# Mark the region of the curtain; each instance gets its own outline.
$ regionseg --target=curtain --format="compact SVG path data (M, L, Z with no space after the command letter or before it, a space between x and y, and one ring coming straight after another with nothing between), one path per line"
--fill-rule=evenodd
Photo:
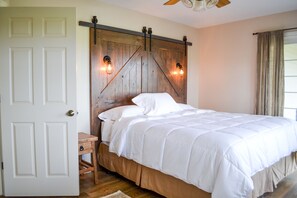
M282 30L278 31L259 33L258 36L257 62L257 93L256 114L264 115L279 116L283 116L284 100L284 38L284 34Z

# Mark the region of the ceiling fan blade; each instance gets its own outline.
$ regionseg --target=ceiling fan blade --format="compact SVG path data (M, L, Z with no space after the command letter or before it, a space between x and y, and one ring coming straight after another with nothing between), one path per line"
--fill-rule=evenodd
M219 8L220 8L227 5L231 3L229 0L219 0L219 2L215 5Z
M170 0L165 3L163 4L166 5L173 5L179 2L181 0Z

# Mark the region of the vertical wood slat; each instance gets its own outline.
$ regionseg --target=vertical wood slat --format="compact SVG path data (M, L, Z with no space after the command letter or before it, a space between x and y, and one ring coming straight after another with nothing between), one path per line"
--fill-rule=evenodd
M141 68L142 66L141 73L141 92L146 93L144 92L148 92L148 67L147 56L142 56L141 59Z
M100 121L98 118L98 114L108 109L123 105L132 104L131 99L140 93L147 92L168 92L178 102L182 102L186 103L186 84L187 80L186 75L186 58L184 55L184 45L163 41L153 39L152 44L152 52L144 51L143 41L143 37L130 35L121 33L104 30L97 30L97 45L94 45L93 39L90 35L90 88L91 98L91 134L98 136L101 141L100 126ZM112 74L107 74L101 69L104 67L103 58L106 55L110 55L114 70ZM175 66L177 62L181 63L185 72L184 76L175 76L171 73L176 69ZM92 36L94 31L91 27L90 33Z

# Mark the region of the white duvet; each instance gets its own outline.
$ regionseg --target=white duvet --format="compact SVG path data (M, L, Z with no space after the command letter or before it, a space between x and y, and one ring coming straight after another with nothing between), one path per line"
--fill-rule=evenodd
M110 150L118 155L131 159L143 165L160 171L178 178L203 190L212 193L212 197L217 198L247 197L253 189L253 184L251 176L276 162L283 157L287 156L292 152L297 150L297 122L279 117L258 116L254 115L224 113L205 110L199 110L195 109L158 117L143 117L124 118L114 124L111 135Z

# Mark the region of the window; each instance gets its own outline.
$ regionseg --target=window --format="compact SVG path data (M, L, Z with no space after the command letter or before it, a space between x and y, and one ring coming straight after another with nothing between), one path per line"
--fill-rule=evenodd
M286 117L292 119L297 120L297 40L293 38L296 37L297 39L297 32L292 32L289 34L285 35L284 55L285 71L285 91L284 112L284 117Z

